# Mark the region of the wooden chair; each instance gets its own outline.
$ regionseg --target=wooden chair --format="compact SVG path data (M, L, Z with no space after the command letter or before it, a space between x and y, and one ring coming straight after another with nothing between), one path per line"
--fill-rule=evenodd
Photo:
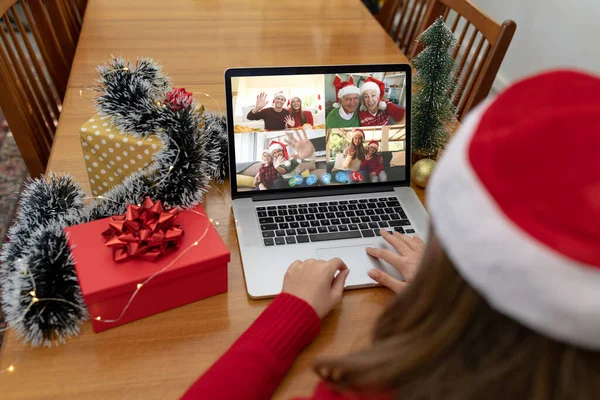
M425 17L428 6L431 0L386 0L378 15L378 21L392 38L404 54L410 55L416 45L415 41L419 33Z
M435 0L430 2L426 15L419 31L423 31L433 24L438 17L442 16L457 38L457 43L452 55L458 64L455 75L457 84L456 89L451 94L453 103L457 106L459 120L474 107L487 97L516 30L516 23L510 19L498 24L468 0ZM421 46L415 46L409 55L411 59L421 50Z
M37 176L45 172L55 132L82 23L83 15L87 0L0 0L0 105L31 176Z

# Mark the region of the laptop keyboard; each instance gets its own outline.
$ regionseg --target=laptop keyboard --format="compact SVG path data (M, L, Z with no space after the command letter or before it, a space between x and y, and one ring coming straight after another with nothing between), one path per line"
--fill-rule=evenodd
M261 207L257 207L256 211L264 244L266 246L285 245L380 236L380 229L410 234L415 233L408 218L396 197L380 197L378 198L321 202L315 203L291 204Z

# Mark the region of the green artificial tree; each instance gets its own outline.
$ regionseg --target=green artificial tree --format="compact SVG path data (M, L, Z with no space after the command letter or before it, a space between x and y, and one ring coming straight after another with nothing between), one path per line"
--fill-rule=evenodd
M455 62L450 53L455 46L456 40L452 32L445 25L444 20L440 17L425 31L416 40L425 47L412 61L414 67L416 71L415 80L415 92L412 105L412 152L421 156L432 157L439 150L444 148L450 137L449 124L456 115L456 108L449 97L455 87L454 73L455 67Z

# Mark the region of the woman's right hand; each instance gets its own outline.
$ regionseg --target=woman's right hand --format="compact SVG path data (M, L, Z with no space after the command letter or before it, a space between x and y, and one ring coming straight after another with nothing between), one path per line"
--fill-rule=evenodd
M412 281L418 270L426 245L418 236L411 237L395 232L391 234L382 229L381 236L397 251L394 252L384 249L369 247L366 250L369 255L380 259L390 264L402 274L404 281L399 280L380 270L372 269L368 272L369 277L382 285L387 287L396 293L400 292Z
M348 149L348 153L346 153L350 156L355 156L353 155L357 152L356 151L354 147L349 147Z
M255 105L255 107L253 110L254 113L256 113L266 106L268 103L267 98L267 94L263 92L261 92L257 97Z
M284 277L282 292L285 292L295 296L305 301L313 308L320 318L325 317L342 298L344 286L349 270L342 260L337 257L328 261L311 259L304 261L297 260L290 265Z

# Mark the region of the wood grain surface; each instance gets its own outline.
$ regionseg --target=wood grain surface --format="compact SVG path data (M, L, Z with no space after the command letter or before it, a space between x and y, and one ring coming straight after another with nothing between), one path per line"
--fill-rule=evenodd
M225 111L223 74L227 67L257 66L380 63L404 63L408 61L359 0L309 0L279 4L264 0L146 0L142 1L90 0L88 5L49 165L49 170L71 174L90 192L78 136L78 129L95 111L85 94L95 78L94 68L113 54L133 59L146 55L159 60L176 85L191 91L202 100L200 92L209 93L215 101L206 97L204 102L208 109ZM210 216L220 223L218 230L231 252L229 292L94 335L89 323L84 324L80 335L58 347L33 349L20 343L9 330L0 356L0 369L14 363L15 372L0 375L2 399L175 399L235 341L268 304L269 300L253 301L247 297L230 204L229 188L226 184L213 186L205 200L205 207ZM318 356L344 354L367 344L372 324L392 296L386 288L347 291L341 304L323 322L321 334L298 358L274 398L282 399L311 394L317 380L310 367ZM422 200L424 191L416 190Z

